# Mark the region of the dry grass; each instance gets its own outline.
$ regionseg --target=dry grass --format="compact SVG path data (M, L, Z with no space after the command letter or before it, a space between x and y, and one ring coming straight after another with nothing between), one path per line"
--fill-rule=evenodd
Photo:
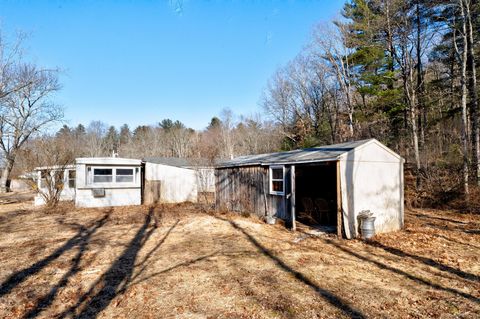
M405 231L379 236L372 242L338 240L334 237L310 237L297 241L303 234L293 233L278 225L266 225L255 219L231 214L207 215L191 205L149 207L129 207L114 209L78 209L68 206L54 212L49 212L11 205L0 209L0 318L37 317L49 318L70 317L150 318L311 318L353 317L432 318L480 317L480 224L478 215L463 215L440 211L415 210L407 213Z

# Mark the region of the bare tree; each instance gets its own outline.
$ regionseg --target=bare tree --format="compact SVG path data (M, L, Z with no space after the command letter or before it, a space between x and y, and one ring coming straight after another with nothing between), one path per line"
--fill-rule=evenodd
M462 123L461 136L463 156L463 187L466 198L468 202L469 192L469 187L468 183L469 179L468 148L468 137L467 132L468 128L467 111L467 74L466 76L467 68L468 47L467 32L467 17L464 0L458 0L458 4L460 12L460 32L462 39L462 49L458 47L457 41L453 41L456 53L461 64L460 78L461 92L461 105Z
M475 19L476 17L472 11L476 9L474 6L474 1L466 0L464 2L465 10L466 26L467 34L466 32L468 50L467 55L467 66L469 75L468 88L470 99L471 130L472 154L473 173L474 181L477 186L480 186L480 137L478 101L476 66L475 38L474 34L476 33L474 29Z
M106 156L110 155L109 152L109 147L108 142L105 138L107 133L107 124L100 121L92 121L87 128L85 138L84 136L85 147L85 151L87 155L93 157Z
M1 53L3 50L0 43L0 68L8 68L8 76L2 76L0 86L2 89L2 94L0 98L0 149L3 153L5 162L0 177L0 191L3 192L7 191L7 181L9 178L18 152L31 137L50 124L63 118L63 110L49 99L60 87L58 80L58 70L52 70L42 69L34 65L19 62L13 63L3 60ZM14 87L16 89L4 89Z
M334 28L323 25L319 25L314 31L313 40L311 47L312 54L324 59L327 61L330 68L330 72L336 77L339 90L342 94L348 116L348 127L350 135L350 139L354 138L355 134L354 118L355 108L355 91L354 80L351 70L350 56L353 51L347 45L347 32L342 24L336 23L337 27Z
M32 186L43 199L47 207L53 207L57 205L59 201L66 182L72 177L64 174L67 172L67 166L74 163L75 157L74 151L70 147L70 140L60 137L43 136L32 141L28 146L29 152L25 152L24 159L27 164L27 168L30 172L36 168L41 168L39 172L40 181L36 180L32 181Z

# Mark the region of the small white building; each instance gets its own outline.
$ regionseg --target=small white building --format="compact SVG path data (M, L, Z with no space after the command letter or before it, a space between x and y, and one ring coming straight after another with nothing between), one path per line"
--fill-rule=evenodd
M51 188L57 185L63 187L61 191L59 201L64 201L75 200L76 184L76 170L75 165L68 165L65 166L40 167L36 168L34 173L37 190L38 191L34 199L34 205L39 206L45 204L45 195L49 193L49 187ZM63 182L57 183L56 178L60 178Z
M111 157L96 158L76 158L76 186L75 205L78 207L100 207L117 206L138 205L142 205L142 177L141 173L142 165L142 161L138 159L131 159Z
M215 189L214 178L214 169L203 165L196 165L187 159L163 157L145 158L144 163L145 174L144 177L145 182L144 189L144 204L165 203L197 202L198 198L201 193L214 193Z
M404 178L403 169L404 159L387 147L375 139L364 140L283 152L239 157L217 165L215 174L216 180L216 204L218 208L253 213L260 216L280 218L289 221L294 226L296 221L308 224L332 229L340 236L351 238L359 236L359 213L368 209L375 217L375 227L377 234L401 229L404 224Z

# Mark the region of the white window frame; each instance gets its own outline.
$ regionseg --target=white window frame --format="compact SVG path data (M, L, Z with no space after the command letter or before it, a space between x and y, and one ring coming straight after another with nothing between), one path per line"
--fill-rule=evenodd
M137 178L137 167L133 166L108 166L98 165L92 166L88 165L86 170L87 174L87 185L96 186L102 186L107 187L115 185L136 185ZM112 182L94 182L94 173L95 169L112 169ZM133 178L131 182L116 182L117 173L117 169L129 169L133 171ZM120 176L126 176L125 174Z
M108 184L108 185L116 183L115 182L115 168L106 166L105 167L101 166L94 166L92 167L91 168L91 184L95 185L102 184ZM95 170L98 169L110 169L112 170L111 179L112 177L111 181L107 182L95 182ZM110 176L108 175L98 175L101 176Z
M114 175L115 183L135 183L135 168L131 167L116 167L115 170ZM118 182L117 179L118 176L127 176L132 177L132 181L126 182ZM131 170L132 172L132 174L130 175L119 175L117 174L117 170L123 170L121 169L127 170Z
M68 188L75 189L76 187L76 169L67 169L67 175L66 173L67 179L66 184ZM70 176L70 172L74 172L74 176L72 179ZM73 187L70 186L70 182L73 181Z
M269 169L269 186L270 194L273 195L279 195L283 196L285 193L285 166L281 165L277 165L275 166L270 166ZM282 169L282 179L274 179L273 176L272 170L274 170L275 169ZM282 191L274 191L273 188L273 182L282 182Z

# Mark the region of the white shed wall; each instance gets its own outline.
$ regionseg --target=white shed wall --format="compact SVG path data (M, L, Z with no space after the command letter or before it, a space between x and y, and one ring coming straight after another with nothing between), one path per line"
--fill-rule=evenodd
M161 194L160 199L162 203L176 203L189 201L192 202L197 202L197 172L194 170L159 164L146 162L145 165L145 181L161 181Z
M401 229L403 225L403 159L395 155L376 143L372 143L362 148L352 150L340 159L340 171L342 191L342 206L344 217L344 222L347 238L352 238L358 236L359 226L357 216L363 210L370 210L376 218L375 227L377 233L381 233Z

